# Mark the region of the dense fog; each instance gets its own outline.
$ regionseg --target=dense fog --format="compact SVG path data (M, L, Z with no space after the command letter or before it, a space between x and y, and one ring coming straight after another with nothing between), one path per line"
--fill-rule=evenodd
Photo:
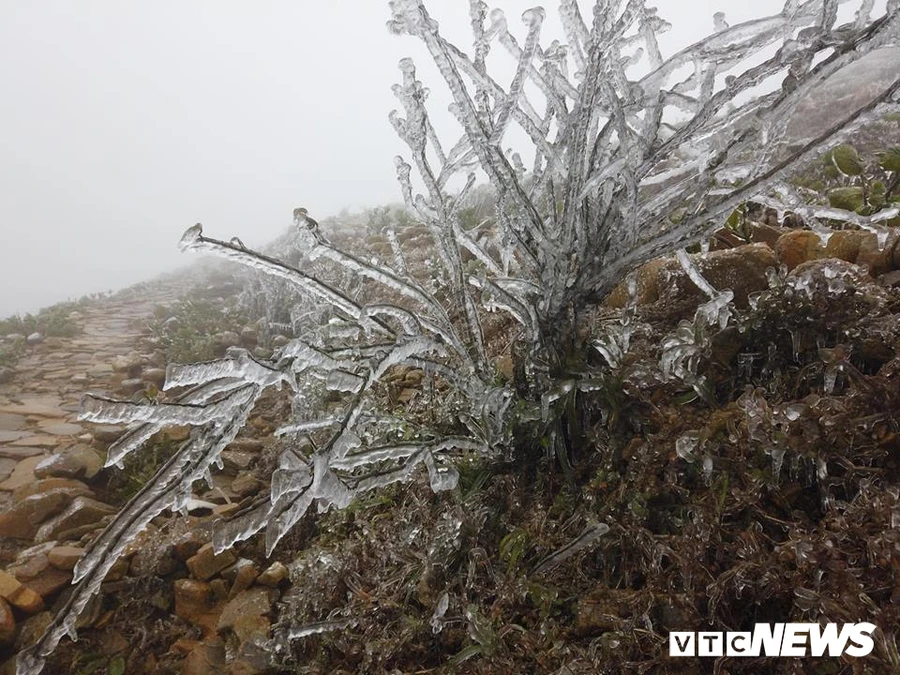
M196 221L224 239L237 234L249 245L264 243L289 225L292 208L303 205L318 217L399 200L392 157L402 150L386 117L397 105L390 88L398 79L397 61L410 54L420 66L420 78L433 87L435 107L446 107L437 76L418 41L395 37L386 30L387 2L305 2L233 3L191 2L123 3L74 3L60 2L0 3L0 316L28 311L83 294L118 289L192 261L175 247L182 232ZM743 3L659 1L659 10L674 26L662 48L669 52L707 34L713 23L712 14L721 8L732 22L780 10L777 0ZM469 45L466 3L442 3L434 10L443 30L461 45ZM504 2L511 24L515 30L522 3ZM553 3L548 3L548 34L559 33Z

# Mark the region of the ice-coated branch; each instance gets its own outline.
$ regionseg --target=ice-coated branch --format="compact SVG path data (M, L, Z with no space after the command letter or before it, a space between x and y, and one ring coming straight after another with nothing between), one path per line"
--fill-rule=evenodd
M187 230L180 241L181 250L208 252L245 265L283 279L295 285L301 290L307 292L315 298L326 302L349 318L354 318L360 315L361 307L354 302L344 293L278 260L257 252L252 252L242 246L202 236L202 226L198 223ZM390 335L392 332L388 327L371 321L365 328Z
M875 50L900 43L900 1L889 0L880 12L872 0L845 0L855 11L851 23L837 26L839 0L787 0L778 14L731 25L717 13L709 36L667 58L657 38L670 27L645 0L597 0L587 18L576 0L560 0L558 7L566 43L541 44L544 10L526 10L520 39L502 14L479 0L468 0L471 52L449 43L421 0L391 0L389 28L422 41L450 94L458 135L442 139L426 105L429 93L410 58L400 61L401 81L393 88L400 107L388 117L407 150L394 161L406 213L429 238L427 258L391 225L380 224L392 262L384 265L326 233L303 209L297 209L288 249L294 264L248 249L237 239L227 242L204 236L199 223L185 232L180 248L213 254L258 271L264 293L287 287L302 299L279 322L295 334L266 361L239 349L214 362L168 367L166 388L193 386L186 394L151 405L86 396L81 419L129 424L129 431L110 448L108 463L118 465L158 431L173 423L194 425L189 439L100 535L76 569L77 588L43 637L19 658L18 675L35 675L63 635L74 634L74 621L128 542L158 513L184 505L193 481L206 475L244 424L263 389L286 385L293 397L293 416L276 432L285 449L271 478L270 494L214 527L213 542L217 552L264 530L268 553L310 509L344 508L360 494L426 473L433 491L452 489L459 478L453 459L460 453L494 454L510 450L519 424L544 424L581 396L608 387L605 378L571 369L579 312L620 283L639 263L672 252L708 299L661 344L660 369L663 379L678 378L704 396L707 388L698 366L710 343L710 327L727 325L733 293L710 286L683 249L711 235L736 208L752 198L812 218L838 219L878 233L881 244L895 206L864 216L805 201L785 183L792 172L867 122L900 108L900 75L887 76L824 128L807 130L804 138L788 138L789 122L818 89ZM532 573L542 574L598 542L609 526L593 523L567 545L538 562ZM625 312L618 337L594 341L611 368L621 365L631 336L631 314ZM421 383L423 395L401 405L390 393L407 382ZM489 72L489 57L512 59L512 79ZM513 382L498 368L500 352L511 356ZM503 148L521 130L529 148ZM512 319L498 338L496 310Z
M233 400L234 413L221 424L213 425L198 436L186 442L158 472L154 478L131 499L115 518L92 543L76 566L74 573L75 590L36 643L20 653L17 662L17 674L28 675L41 672L46 659L65 635L76 640L76 621L91 599L99 590L106 575L124 551L127 545L162 511L177 506L194 481L204 477L222 449L231 442L245 424L260 392L259 388L248 385L235 392Z

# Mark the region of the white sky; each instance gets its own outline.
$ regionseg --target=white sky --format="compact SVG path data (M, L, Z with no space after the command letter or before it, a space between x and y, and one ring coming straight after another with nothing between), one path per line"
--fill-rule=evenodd
M236 235L249 245L263 244L288 226L293 207L303 205L316 217L400 200L392 158L403 149L386 119L389 111L399 106L391 93L401 56L414 56L425 84L441 89L424 49L414 38L393 36L385 29L389 8L383 0L157 0L153 2L119 2L112 0L0 0L0 317L93 292L120 288L191 261L190 254L179 254L176 244L185 229L199 220L209 235L226 239ZM713 12L724 10L730 23L780 11L781 0L658 0L659 14L675 26L662 44L665 56L711 32ZM468 1L432 0L428 4L446 36L468 52ZM511 28L520 35L518 15L533 2L488 2L506 8ZM552 10L546 34L559 37Z

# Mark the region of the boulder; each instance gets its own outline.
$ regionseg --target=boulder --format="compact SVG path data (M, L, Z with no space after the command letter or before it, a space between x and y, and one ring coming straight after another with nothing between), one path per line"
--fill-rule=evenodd
M161 389L164 386L166 378L166 371L162 368L151 368L143 371L141 378L145 382L150 383Z
M738 307L747 307L747 299L750 294L767 288L766 268L777 266L777 260L772 250L767 244L756 243L710 252L704 257L692 258L704 276L716 290L730 289L734 294L735 302ZM706 297L687 276L677 261L671 258L659 258L647 262L636 270L635 279L636 287L635 300L638 307L653 306L657 312L675 317L690 314ZM624 308L630 299L627 284L624 280L603 301L604 306L612 308Z
M211 586L208 582L191 579L179 579L174 582L175 612L176 616L189 623L200 627L207 633L212 633L218 621L218 609L216 605L216 600Z
M856 263L868 267L871 276L878 276L900 268L900 234L895 230L886 240L883 247L879 247L876 234L872 234L861 241Z
M71 572L57 569L47 564L44 568L29 576L25 576L25 573L17 574L17 578L45 600L49 600L64 588L70 585L73 577Z
M12 606L19 609L28 614L36 614L44 609L44 604L43 600L39 594L23 584L12 575L4 571L0 571L0 598L4 599Z
M210 541L210 534L196 529L190 529L179 537L173 542L174 546L173 551L177 559L184 562L196 555L201 548Z
M256 580L258 584L274 588L289 581L289 570L284 564L276 561L260 574Z
M114 357L111 364L114 372L125 373L129 377L137 377L140 373L142 369L141 357L136 353L132 353L127 355L122 355Z
M136 378L130 378L122 380L119 386L119 390L123 393L127 395L133 394L144 389L144 381L138 377Z
M13 491L20 487L34 483L37 479L34 474L35 467L42 461L43 457L39 455L26 457L16 464L15 468L10 476L0 484L0 490Z
M239 346L241 342L240 337L236 332L230 331L225 331L216 335L216 341L220 348L224 350L230 347Z
M231 491L241 498L251 496L258 493L265 485L262 481L247 473L240 473L232 482L230 487Z
M205 581L210 579L225 568L233 564L237 560L235 555L231 550L226 550L219 554L215 554L211 543L206 543L191 557L187 559L186 563L193 576L198 580Z
M43 342L44 336L39 332L33 332L26 337L26 343L31 346L37 345Z
M258 333L253 327L244 327L241 331L240 338L242 345L250 347L255 346L259 341Z
M62 478L48 478L29 483L21 486L15 489L12 494L13 500L15 502L21 501L31 496L59 489L67 489L72 491L73 496L92 496L93 492L86 484L78 480Z
M94 425L92 428L92 434L94 439L102 443L114 443L125 431L125 427L114 425Z
M779 263L786 265L789 271L803 263L825 257L825 250L820 236L814 232L807 230L792 230L779 237L775 246L775 253Z
M66 488L59 488L31 495L21 500L12 503L9 508L0 513L0 536L30 540L34 538L37 533L41 523L63 511L80 492Z
M196 643L186 657L182 665L181 675L219 675L226 672L226 651L224 642L217 637L212 636L205 641Z
M829 238L824 250L824 257L832 258L836 258L853 263L857 261L860 249L864 241L869 238L875 240L876 234L867 232L855 230L843 230L839 231L835 231Z
M79 531L88 531L93 527L99 524L104 517L114 514L117 510L113 507L88 497L79 496L75 498L63 512L55 516L40 526L34 539L38 544L53 539L58 539L62 536L70 536Z
M267 639L271 624L269 616L274 598L270 589L262 587L255 587L239 593L225 605L217 623L217 631L221 632L229 630L233 632L240 642L257 641L261 642Z
M239 560L230 568L223 570L223 575L232 581L232 585L229 594L229 599L231 599L241 592L251 587L259 574L259 570L254 562L248 559L243 558Z
M91 479L102 469L104 462L96 451L84 444L77 444L59 453L46 458L36 466L34 472L37 478L80 478Z
M85 549L75 546L56 546L47 553L48 560L51 565L60 570L67 571L71 571L84 554Z

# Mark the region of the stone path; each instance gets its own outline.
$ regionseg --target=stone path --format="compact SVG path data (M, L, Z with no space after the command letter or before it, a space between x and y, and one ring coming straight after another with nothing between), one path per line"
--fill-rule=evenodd
M113 518L118 508L101 500L110 499L103 487L108 476L102 469L107 447L123 432L123 428L78 421L79 402L87 391L125 399L153 386L161 388L165 378L165 354L149 345L147 324L158 304L170 304L186 291L186 280L177 277L144 285L141 293L127 292L80 310L77 320L82 330L73 338L49 338L31 345L16 364L14 376L0 384L0 675L13 671L16 652L36 642L73 578L73 568L97 533ZM98 613L105 600L94 601L79 620L83 632L102 626L106 636L113 635L118 646L115 658L126 658L128 673L182 672L188 675L218 675L222 673L263 673L269 660L253 646L268 638L271 613L289 576L285 565L246 558L231 549L215 556L210 541L212 519L236 509L243 500L251 500L266 484L252 475L251 465L258 457L280 411L269 401L240 437L221 453L225 467L213 474L213 486L190 501L190 517L172 516L164 525L150 524L115 563L100 588L101 596L117 607L122 606L122 589L133 588L127 577L152 578L170 588L167 608L183 634L185 622L193 627L190 638L174 632L173 643L160 651L129 646L125 624L143 621L129 610ZM187 438L188 428L171 428L164 433L167 441ZM59 672L65 665L55 664L44 672ZM158 623L151 627L140 624L140 630L159 630Z
M105 300L97 306L82 310L78 321L84 328L78 336L71 338L52 337L33 347L16 363L14 378L0 386L0 506L5 503L14 489L34 479L31 469L35 457L43 457L79 444L90 444L98 427L77 422L80 398L88 391L109 394L123 394L122 385L130 380L151 381L164 375L164 363L153 363L151 358L136 351L137 340L146 330L146 323L156 306L173 301L181 289L179 283L169 282L151 285L137 297Z

